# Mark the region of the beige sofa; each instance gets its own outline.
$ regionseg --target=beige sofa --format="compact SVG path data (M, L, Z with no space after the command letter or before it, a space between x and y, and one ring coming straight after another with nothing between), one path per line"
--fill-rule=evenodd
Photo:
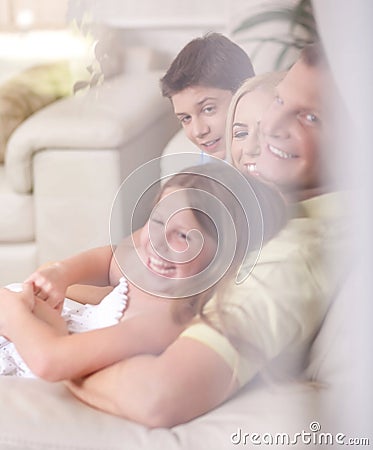
M168 101L160 95L159 80L163 73L156 71L144 71L140 73L126 74L115 77L83 94L57 101L35 113L18 126L8 142L4 164L0 164L0 286L22 280L39 265L48 261L62 258L87 248L109 243L109 219L113 199L120 184L133 170L145 162L159 156L178 126ZM155 176L159 175L159 166L154 165ZM122 213L126 215L126 205L122 205ZM122 230L125 235L130 230Z
M373 442L369 411L371 387L364 374L371 373L360 356L363 351L359 318L352 314L351 302L353 298L355 311L364 311L361 279L356 274L349 278L331 306L321 329L312 346L307 367L300 379L268 384L259 378L250 383L233 398L213 411L188 423L169 429L148 429L138 424L96 410L75 399L61 382L55 384L37 380L2 377L0 381L0 450L145 450L150 449L169 450L224 450L238 448L281 448L287 446L293 448L329 448L350 444L349 438L367 447ZM39 129L51 113L76 130L81 130L79 112L68 118L72 104L80 104L78 110L87 113L84 131L74 137L75 147L70 151L63 140L73 137L60 132L61 148L50 148L52 144L45 144L34 156L34 193L44 193L38 200L47 216L43 225L47 239L40 249L45 249L45 258L49 257L47 249L54 249L56 256L72 250L63 246L87 246L105 241L108 231L108 208L120 180L121 152L135 150L140 138L124 141L130 132L122 130L123 122L126 130L132 129L120 114L118 121L113 119L116 109L110 109L103 103L93 112L90 98L85 100L71 99L52 106L29 122L39 121ZM168 155L182 151L196 152L180 131L170 140L162 155ZM165 126L167 136L173 132L175 124L169 116L170 109L167 103L155 121L162 130L152 131L161 140ZM161 159L161 171L164 176L177 169L181 159L173 157ZM105 134L96 136L98 149L81 148L89 141L94 130L100 130ZM16 161L7 160L10 166L23 171L23 184L29 173L27 163L16 165ZM83 219L76 220L74 216L81 206L84 210ZM100 121L88 127L86 120L100 117ZM78 184L84 172L84 189ZM101 226L101 234L92 225L97 223ZM14 146L21 137L15 137L10 144ZM28 156L33 151L20 146ZM154 96L154 101L159 109L159 97ZM61 235L54 238L53 227ZM119 78L114 85L123 83L125 79ZM13 178L13 184L22 181ZM88 231L84 219L89 221ZM60 231L66 228L66 235ZM134 166L124 166L129 170ZM150 156L147 152L142 158Z
M75 399L61 383L49 383L39 380L0 377L0 450L224 450L238 448L337 448L353 439L366 449L373 443L371 420L371 389L369 358L363 359L367 335L354 311L366 311L366 305L362 304L362 279L353 273L335 299L313 344L307 368L299 379L269 385L258 379L249 384L233 398L213 411L188 423L169 429L148 429L138 424L93 409ZM107 242L109 215L113 197L121 180L139 164L159 154L177 127L168 104L159 96L158 83L159 74L150 73L141 77L121 76L111 81L100 90L94 90L86 97L71 98L54 104L36 114L16 130L9 144L6 163L1 169L0 207L2 211L0 234L0 259L2 282L18 281L36 265L49 259L57 259L80 249ZM170 154L188 144L179 133L166 148L165 153ZM162 166L162 172L169 172L168 167Z
M312 347L310 361L302 380L289 380L279 385L269 384L257 380L248 385L236 396L217 409L188 423L169 429L148 429L138 424L93 409L76 400L61 383L54 384L36 380L2 377L0 381L0 402L1 408L0 431L0 450L143 450L152 449L163 450L221 450L244 448L337 448L353 440L368 449L373 441L372 429L367 412L367 402L362 401L372 390L365 390L362 397L354 387L366 388L361 380L361 368L356 357L360 344L351 314L350 300L360 291L361 279L351 276L331 307L324 324Z

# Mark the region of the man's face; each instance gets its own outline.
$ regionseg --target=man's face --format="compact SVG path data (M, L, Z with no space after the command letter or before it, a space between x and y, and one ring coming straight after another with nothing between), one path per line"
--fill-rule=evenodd
M192 86L183 90L172 96L172 102L175 113L181 123L188 138L202 151L223 159L226 151L225 134L225 126L227 113L230 102L232 98L232 91L202 86Z
M261 153L256 162L256 169L263 178L276 184L284 192L294 192L320 188L324 182L324 170L321 156L321 140L323 130L328 131L328 116L323 98L323 93L333 89L333 83L327 68L319 67L311 67L299 60L291 69L277 87L275 100L263 116L261 124Z

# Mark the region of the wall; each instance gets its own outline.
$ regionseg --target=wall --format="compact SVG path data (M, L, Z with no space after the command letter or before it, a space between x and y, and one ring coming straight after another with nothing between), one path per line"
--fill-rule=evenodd
M143 27L143 26L160 28L171 26L173 27L203 24L217 24L224 23L229 5L229 0L188 0L188 2L183 2L172 0L138 0L135 2L132 0L106 0L105 2L92 0L70 0L68 12L69 16L77 17L81 17L89 12L94 21L100 21L110 25L123 28Z
M186 3L173 0L139 0L135 1L121 0L109 0L102 2L91 0L71 0L69 4L68 15L69 20L75 19L81 26L85 26L89 21L96 25L94 33L100 37L104 37L106 33L105 28L102 32L102 26L109 27L115 31L120 47L145 47L156 50L157 58L152 63L154 68L166 68L177 52L189 41L196 36L200 36L211 30L225 32L227 21L229 5L229 0L190 0ZM140 58L146 56L140 53Z
M292 7L298 0L192 0L181 2L174 0L111 0L102 1L87 0L70 0L68 16L75 19L83 26L89 21L96 24L108 26L117 31L121 47L138 46L156 49L158 57L154 65L158 68L166 68L174 56L188 41L209 31L218 31L230 36L244 48L250 56L254 56L257 43L250 41L253 36L261 38L271 36L281 38L289 36L289 24L276 21L256 28L248 33L234 33L237 24L254 13L267 10L276 6L282 8L287 6ZM252 59L257 73L261 73L274 69L274 62L281 48L272 42L262 46L260 52ZM298 52L292 52L284 63L283 68L290 66L297 57ZM105 32L96 31L97 35L105 36Z
M159 69L167 68L171 60L188 41L209 31L218 31L229 35L243 47L252 58L257 74L273 69L272 63L276 49L270 44L266 44L257 56L255 56L255 45L248 40L247 33L233 34L236 24L254 12L277 4L281 6L293 5L296 0L191 0L184 2L173 0L14 0L0 0L0 31L25 31L37 28L59 28L75 20L85 32L89 26L95 37L102 40L109 38L113 53L131 51L122 60L127 62L127 66L141 66ZM286 25L276 23L262 27L253 33L261 36L281 35L287 32ZM31 12L33 22L27 24L27 14L19 20L24 12ZM132 51L135 47L139 59L136 63L136 52ZM296 56L291 55L288 66Z
M39 28L62 27L66 26L66 17L68 0L48 0L0 0L0 30L27 29L32 26L35 26Z

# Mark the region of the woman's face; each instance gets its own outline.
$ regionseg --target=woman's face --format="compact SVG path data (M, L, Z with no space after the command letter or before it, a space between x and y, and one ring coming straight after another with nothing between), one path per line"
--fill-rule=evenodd
M139 252L141 260L153 274L166 278L179 279L184 279L200 273L211 262L216 250L216 242L202 227L189 207L186 194L179 188L167 188L141 232Z
M264 112L272 102L274 97L272 92L267 89L258 87L257 89L246 93L240 99L237 104L233 120L232 131L231 156L234 166L243 173L249 172L255 174L256 172L256 161L260 153L259 140L259 124Z

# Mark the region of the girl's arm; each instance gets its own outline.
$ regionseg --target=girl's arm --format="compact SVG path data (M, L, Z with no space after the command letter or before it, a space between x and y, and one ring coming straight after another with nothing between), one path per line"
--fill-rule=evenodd
M33 309L33 313L36 317L44 322L48 323L49 325L57 330L62 334L67 334L68 332L67 328L67 324L63 317L62 317L60 312L55 309L51 308L47 303L35 297L35 305Z
M58 306L64 299L66 291L68 286L79 283L84 284L90 284L100 286L106 286L110 284L109 270L112 258L112 250L110 246L106 246L93 249L55 263L40 268L29 277L25 282L32 282L34 286L34 293L41 299L47 301L48 304L54 308Z
M102 286L84 284L72 285L67 288L66 295L69 298L83 304L99 304L103 298L111 292L113 288L112 285L117 283L116 282L115 272L118 277L121 276L121 272L117 265L116 260L112 257L109 278L107 285L100 285ZM126 248L132 249L133 247L138 245L141 231L140 229L133 232L132 236L126 238L120 243L118 248L127 252Z
M54 308L58 307L63 301L67 290L70 287L68 294L69 298L82 303L98 304L110 291L110 286L116 284L121 274L120 268L116 264L111 246L106 246L89 250L56 263L43 266L31 275L26 281L34 283L35 294ZM132 235L124 239L120 244L122 249L129 247L137 246L141 230L136 230Z
M89 304L96 305L100 303L103 298L107 295L113 290L113 286L100 286L82 285L73 285L68 287L66 293L66 297L80 303L85 304Z
M30 311L29 300L25 298L27 292L15 293L3 289L0 293L0 307L3 312L0 324L0 332L15 344L16 349L34 374L49 381L57 381L84 376L119 361L141 353L157 354L164 350L178 335L182 331L182 327L174 323L169 314L154 311L150 313L137 315L114 326L77 334L63 334L58 330L38 318Z

